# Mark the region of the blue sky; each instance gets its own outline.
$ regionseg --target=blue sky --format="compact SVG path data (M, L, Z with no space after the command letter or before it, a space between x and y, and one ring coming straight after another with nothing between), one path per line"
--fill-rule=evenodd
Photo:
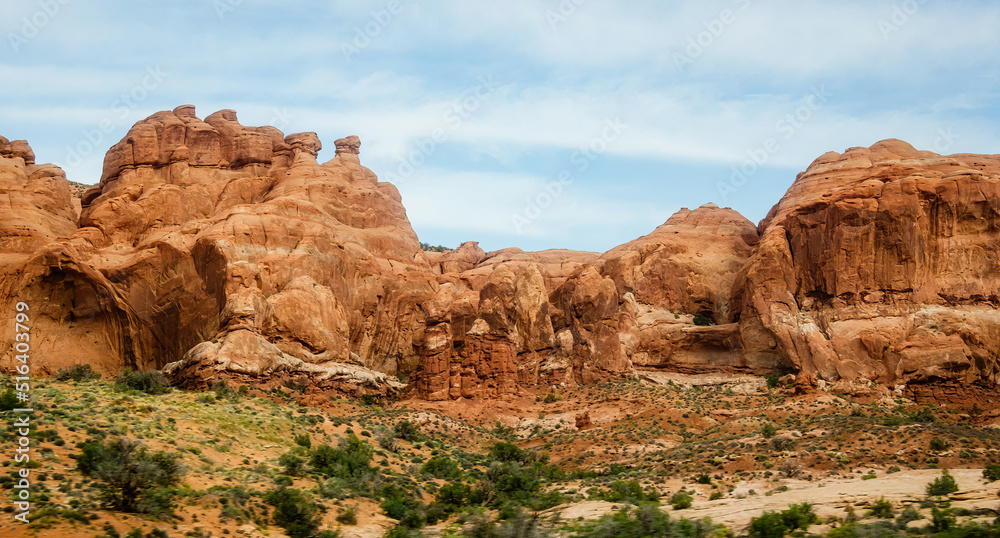
M423 241L451 246L477 239L487 251L516 245L527 250L558 248L603 251L647 233L680 208L711 202L732 207L756 223L816 156L895 137L937 152L998 153L998 89L1000 82L1000 6L988 2L911 0L851 2L726 0L692 2L581 0L510 0L503 2L389 0L320 2L243 0L160 1L36 0L6 4L0 27L0 136L30 141L39 161L60 164L74 182L96 183L105 150L120 139L135 122L155 112L193 103L200 118L222 108L236 109L243 125L274 124L286 133L316 131L326 146L319 159L332 159L334 139L352 134L362 137L362 163L399 187L413 227Z

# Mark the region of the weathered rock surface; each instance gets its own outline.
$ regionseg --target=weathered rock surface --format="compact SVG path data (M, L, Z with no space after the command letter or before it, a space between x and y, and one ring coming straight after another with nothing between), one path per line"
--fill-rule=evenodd
M1000 156L937 155L892 140L819 157L758 226L715 204L680 211L648 235L601 254L560 250L525 252L515 248L486 253L474 241L443 253L422 251L396 189L359 163L361 141L354 135L334 141L335 158L320 164L322 144L315 133L284 134L274 127L244 127L230 109L199 119L190 105L141 120L108 152L100 183L84 192L75 208L69 183L57 166L36 164L28 143L0 138L0 192L7 208L0 217L0 300L9 311L18 299L31 306L35 374L86 361L109 375L126 368L163 368L179 385L204 388L219 380L266 386L294 383L322 392L394 396L405 390L426 399L488 398L514 394L526 386L595 383L618 377L654 377L663 373L760 374L782 368L800 374L796 391L833 386L869 392L869 381L921 400L962 400L962 388L978 382L978 398L995 388L1000 339L998 226L1000 211ZM0 343L0 370L13 368L9 341Z
M947 381L995 385L1000 340L1000 157L981 155L941 155L915 149L899 140L887 140L868 148L851 148L842 154L828 153L813 162L760 224L762 239L736 285L737 297L729 319L739 321L742 344L750 362L781 362L789 368L827 380L874 381L888 386Z
M3 252L30 251L27 259L8 259L4 267L19 275L17 286L3 297L27 300L36 313L34 329L46 336L35 355L40 374L72 363L87 362L111 374L125 367L156 368L184 359L171 370L182 383L197 387L218 378L256 377L255 383L277 383L300 376L346 389L349 385L369 393L394 393L401 386L373 368L394 376L409 344L413 296L431 293L435 285L394 186L382 183L356 160L360 140L347 137L335 159L320 165L315 159L322 145L314 133L284 134L272 127L243 127L233 111L220 111L201 121L189 105L167 112L159 112L136 124L107 154L101 183L85 192L77 228L66 179L53 168L26 164L24 147L4 142L2 165L12 205L33 213L29 217L11 215L36 227ZM47 342L75 350L72 355L45 348ZM422 277L408 275L415 268Z

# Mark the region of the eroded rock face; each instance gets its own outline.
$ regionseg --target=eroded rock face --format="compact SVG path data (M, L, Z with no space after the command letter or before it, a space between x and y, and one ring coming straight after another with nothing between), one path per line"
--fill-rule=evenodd
M603 254L562 250L527 252L514 248L486 253L473 241L444 253L422 252L396 189L359 163L361 141L354 135L334 141L335 158L321 164L317 159L323 145L315 133L285 134L272 127L244 127L230 109L199 119L189 105L139 121L107 154L101 183L84 191L77 214L64 173L53 165L36 165L28 143L0 138L0 192L7 210L0 217L2 306L12 312L14 301L27 301L38 338L32 347L36 375L83 361L110 375L124 368L162 368L180 385L203 389L220 380L266 387L295 382L319 393L394 396L406 390L418 398L439 399L503 397L533 385L589 384L648 371L762 373L781 368L797 373L801 390L829 386L869 391L869 380L920 399L960 399L963 385L995 386L1000 342L998 224L1000 220L1000 157L922 153L897 140L825 155L809 166L759 226L715 204L679 211L653 232ZM13 370L9 341L0 341L0 370Z
M915 149L899 140L887 140L868 148L851 148L842 154L828 153L811 163L760 225L762 239L735 288L740 291L729 319L739 319L742 343L748 356L757 361L781 361L789 367L826 380L877 381L885 386L946 381L995 383L1000 342L1000 248L1000 157L979 155L941 155Z
M463 244L458 250L430 257L439 268L443 284L428 316L429 325L421 350L425 359L415 378L418 394L431 399L498 395L512 390L508 378L520 384L587 384L634 375L637 369L669 368L676 370L753 370L744 360L739 345L737 325L697 326L694 317L703 315L706 323L726 319L732 284L757 241L756 227L736 212L709 204L692 211L683 209L650 234L601 255L567 251L523 252L515 248L485 254L473 243Z
M102 372L114 373L125 367L156 368L181 360L169 370L182 383L197 387L225 377L268 385L300 375L348 392L395 393L401 386L375 369L393 376L401 368L413 369L410 345L414 298L431 294L436 286L394 187L380 182L356 160L361 141L347 137L344 152L322 165L315 160L322 146L314 132L285 135L273 127L242 127L233 111L223 110L200 120L189 105L158 113L136 124L107 154L100 184L85 192L77 228L65 178L46 167L26 164L24 148L3 141L2 178L15 184L16 205L24 206L38 226L21 247L6 245L5 250L29 250L32 257L18 266L20 291L39 305L37 329L62 347L68 345L66 334L87 334L87 343L65 359L41 349L36 356L41 373L77 362L89 362Z

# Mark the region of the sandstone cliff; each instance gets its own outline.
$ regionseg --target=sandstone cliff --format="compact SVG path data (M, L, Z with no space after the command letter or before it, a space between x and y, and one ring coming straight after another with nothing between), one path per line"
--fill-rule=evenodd
M322 145L314 133L284 134L272 127L245 127L229 109L199 119L190 105L141 120L107 154L100 183L86 190L75 208L68 181L58 167L36 164L28 143L0 138L0 189L9 207L0 218L0 300L6 308L21 299L32 306L36 374L83 361L110 375L124 368L163 368L180 386L207 387L219 379L265 386L294 382L316 392L393 395L405 389L425 399L503 397L529 385L589 384L657 369L694 373L710 371L757 373L785 370L827 382L907 387L911 394L957 397L953 386L995 386L1000 339L998 237L1000 157L978 155L939 156L894 140L817 158L757 227L734 211L710 204L678 212L650 234L601 254L560 250L533 252L510 249L487 253L472 241L446 253L422 252L397 190L359 163L360 139L351 136L336 141L334 159L317 161ZM0 369L11 370L10 342L0 342Z
M899 140L887 140L868 148L851 148L842 154L828 153L813 162L760 224L761 240L735 287L738 296L729 318L738 319L745 353L756 360L773 361L829 381L845 380L895 385L948 381L995 384L1000 338L1000 251L1000 157L980 155L941 155L915 149Z

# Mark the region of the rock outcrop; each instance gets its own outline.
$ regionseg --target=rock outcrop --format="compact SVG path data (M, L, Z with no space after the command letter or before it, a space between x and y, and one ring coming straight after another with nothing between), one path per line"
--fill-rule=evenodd
M920 399L962 399L962 388L979 383L979 394L995 389L1000 342L1000 156L936 155L894 140L817 158L757 227L731 209L711 205L681 210L648 235L601 254L560 250L527 253L515 248L486 253L473 241L448 252L424 252L408 221L398 191L360 164L361 141L355 135L336 140L333 160L317 161L322 145L315 133L285 134L273 127L244 127L230 109L199 119L190 105L141 120L107 154L100 183L84 191L76 207L63 171L51 165L36 165L28 143L0 138L0 191L8 207L0 218L0 303L10 311L15 300L28 302L37 338L32 345L35 373L54 373L59 367L85 362L110 375L124 368L162 368L178 385L204 389L219 380L270 387L289 382L319 393L394 396L405 390L423 399L489 398L518 393L524 386L589 384L656 370L686 373L798 373L801 388L881 385ZM0 343L0 370L13 368L9 341Z
M12 215L20 222L35 223L32 233L9 234L5 251L31 251L29 258L4 265L19 276L17 288L3 297L21 297L37 308L35 327L44 339L75 350L71 356L40 348L35 355L41 372L84 361L109 374L124 368L158 368L177 362L171 369L183 383L196 386L220 377L255 374L257 383L276 384L301 375L314 380L337 379L337 387L353 386L363 392L393 393L401 386L384 374L396 375L411 335L412 296L431 293L435 285L394 186L381 182L356 159L360 141L354 136L338 142L338 156L322 165L315 160L321 145L314 132L285 135L273 127L252 128L239 125L234 111L223 110L200 120L189 105L158 113L136 124L107 154L100 184L84 192L78 228L65 179L57 168L26 164L25 145L4 143L3 164L13 207L32 211L31 216ZM73 342L71 335L86 335L86 342ZM415 268L423 277L413 278L407 273Z
M888 386L948 381L995 385L1000 342L1000 157L981 155L941 155L915 149L899 140L887 140L868 148L851 148L842 154L828 153L813 162L760 224L761 240L736 285L737 297L729 319L738 320L744 352L754 361L775 362L827 381L875 382Z

